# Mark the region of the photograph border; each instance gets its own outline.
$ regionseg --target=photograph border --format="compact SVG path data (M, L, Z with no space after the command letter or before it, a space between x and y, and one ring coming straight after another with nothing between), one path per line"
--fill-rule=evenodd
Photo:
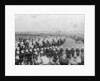
M10 15L11 15L15 13L16 14L16 12L13 5L13 8L11 10L14 10L15 12L11 13L12 11L9 10L9 16L10 18L9 19L11 19L13 16L12 17ZM26 14L26 13L21 11L21 13L25 13ZM21 6L23 10L24 7ZM53 6L53 8L55 7L56 8L56 6ZM77 68L74 65L73 67ZM15 8L19 9L15 6ZM12 27L11 23L9 22ZM38 6L35 6L35 7L38 7ZM34 14L30 12L31 14ZM6 13L6 16L8 17ZM9 46L10 44L6 46ZM64 8L65 6L62 7ZM42 14L45 13L43 12ZM51 14L50 12L49 14ZM9 34L7 33L7 35ZM64 69L64 67L62 67ZM48 6L51 7L51 6ZM66 8L68 7L69 8L68 6ZM75 13L72 13L75 14ZM7 30L8 31L9 29ZM22 68L22 67L19 67ZM58 13L56 12L56 13ZM14 21L13 22L14 23ZM12 40L14 40L12 39ZM12 46L12 47L14 47ZM8 58L8 56L7 57ZM11 60L9 59L9 60ZM87 66L85 65L85 66ZM46 67L48 67L46 66ZM67 66L67 67L69 67ZM17 68L19 68L17 67ZM27 68L29 68L27 67ZM74 70L74 71L76 71ZM8 6L9 7L9 6ZM30 7L30 6L29 6ZM40 6L41 7L41 6ZM43 7L43 6L42 6ZM59 6L58 6L59 7ZM81 7L82 7L82 6ZM26 7L25 7L26 8ZM34 8L34 7L33 8ZM68 10L67 10L68 11ZM18 12L19 13L19 12ZM28 12L29 13L29 12ZM37 12L36 12L37 13ZM38 12L39 13L39 12ZM48 12L47 12L48 13ZM54 13L54 12L53 12ZM71 13L71 12L70 12ZM61 14L61 13L60 14ZM89 16L89 15L88 15ZM6 21L7 22L7 21ZM9 25L9 24L8 24ZM6 27L7 28L7 27ZM11 31L11 30L10 31ZM13 31L12 31L13 32ZM13 34L13 33L12 33ZM10 40L9 40L10 41ZM8 44L8 43L7 44ZM13 44L13 43L12 43ZM7 61L6 61L7 62ZM86 63L86 62L85 63ZM10 65L10 64L9 64ZM39 66L40 67L40 66ZM61 67L61 66L60 66ZM78 67L78 66L77 66ZM43 69L43 68L42 68ZM61 69L61 68L60 68ZM40 76L41 76L41 75Z

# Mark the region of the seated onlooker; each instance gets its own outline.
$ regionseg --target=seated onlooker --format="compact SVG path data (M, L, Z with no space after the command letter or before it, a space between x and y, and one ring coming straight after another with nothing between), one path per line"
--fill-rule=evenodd
M60 65L68 65L69 61L69 59L68 59L66 54L63 54L59 59Z
M43 56L41 56L42 64L44 65L48 65L49 63L49 58L45 55Z

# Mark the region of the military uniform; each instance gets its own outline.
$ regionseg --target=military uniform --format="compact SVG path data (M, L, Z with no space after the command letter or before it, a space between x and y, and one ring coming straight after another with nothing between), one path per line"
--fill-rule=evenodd
M78 65L81 65L81 59L80 52L79 48L76 48L76 58Z
M82 47L81 51L81 55L82 63L80 64L84 65L84 49Z
M19 51L16 51L15 56L15 65L19 65L20 64L20 60L19 55L20 54Z

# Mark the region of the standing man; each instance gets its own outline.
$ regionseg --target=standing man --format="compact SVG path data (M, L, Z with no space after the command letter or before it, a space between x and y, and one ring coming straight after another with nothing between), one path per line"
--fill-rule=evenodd
M81 57L82 63L80 64L84 65L84 48L81 48Z
M78 65L81 65L81 61L80 50L78 47L76 50L76 58Z
M18 60L20 60L19 55L20 53L18 49L16 52L15 50L15 65L20 65L20 61Z

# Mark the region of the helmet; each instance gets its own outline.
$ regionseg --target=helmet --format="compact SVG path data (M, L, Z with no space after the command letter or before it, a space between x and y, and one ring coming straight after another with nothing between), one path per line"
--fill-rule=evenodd
M35 52L35 56L36 55L39 53Z
M20 52L18 51L15 53L20 54Z
M28 52L28 49L26 49L26 52Z
M31 52L32 52L32 49L28 50Z
M22 50L21 53L24 53L24 50Z
M20 50L19 46L18 48L17 46L17 50Z
M55 51L55 47L53 50Z
M42 54L43 54L43 51L39 52Z
M37 51L39 51L39 48L37 48Z
M19 60L19 56L18 55L15 57L18 61Z
M36 51L36 49L33 50Z
M43 48L40 49L43 50Z

